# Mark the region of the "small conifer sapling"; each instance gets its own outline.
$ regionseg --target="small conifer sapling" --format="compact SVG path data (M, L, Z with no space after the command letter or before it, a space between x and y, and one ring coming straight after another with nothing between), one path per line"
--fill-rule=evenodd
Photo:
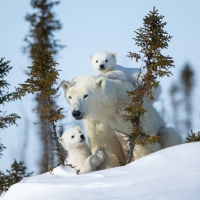
M159 136L151 136L146 134L142 129L140 124L140 120L141 116L145 114L146 111L143 107L143 98L149 98L150 100L154 100L152 93L152 89L156 89L159 85L158 77L170 76L172 74L169 69L174 67L172 57L162 55L160 50L168 48L168 43L172 37L167 32L163 30L167 22L162 22L164 16L159 15L158 10L155 10L155 6L151 12L143 18L143 27L138 29L135 31L136 35L135 39L135 44L141 48L139 54L135 53L129 52L128 56L132 59L135 58L137 63L140 59L142 61L141 70L145 68L146 72L142 78L143 82L142 84L136 84L135 90L128 93L131 99L131 103L125 108L128 114L123 116L127 120L131 121L133 127L131 135L129 137L129 146L126 164L130 163L132 158L135 144L145 145L148 144L153 144L159 141ZM138 79L141 74L139 72Z
M187 143L192 142L196 142L200 141L200 131L196 133L194 133L191 129L191 133L188 133L186 138L187 142Z

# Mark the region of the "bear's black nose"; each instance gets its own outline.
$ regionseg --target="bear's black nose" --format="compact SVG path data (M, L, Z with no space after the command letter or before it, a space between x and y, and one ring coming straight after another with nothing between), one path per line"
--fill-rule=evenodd
M100 69L104 69L104 65L102 63L100 66Z
M81 113L80 111L73 111L72 114L75 118L80 117Z
M83 134L81 134L80 137L82 139L84 139L85 138Z

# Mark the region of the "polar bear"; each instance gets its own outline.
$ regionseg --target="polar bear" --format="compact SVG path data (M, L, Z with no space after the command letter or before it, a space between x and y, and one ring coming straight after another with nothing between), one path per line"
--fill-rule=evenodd
M100 143L103 149L109 146L113 145L112 154L123 160L120 154L122 150L125 158L127 153L123 149L127 150L127 145L129 145L119 138L119 134L114 131L115 129L130 135L132 131L132 125L129 121L125 121L121 116L126 113L124 109L130 100L127 91L131 91L135 89L131 83L118 80L108 79L101 77L82 76L74 78L71 82L63 81L62 86L65 92L65 96L67 101L70 106L72 116L77 120L83 119L85 127L89 140L90 145L97 147ZM166 147L182 143L182 139L180 135L176 133L174 129L170 128L167 128L163 120L147 98L144 97L143 106L146 111L144 115L141 117L140 121L143 131L150 136L159 135L161 136L161 142L154 145L148 145L144 146L140 145L135 145L133 156L135 160ZM105 158L112 163L112 159L107 157ZM104 169L108 166L104 163ZM100 134L104 132L104 136ZM95 149L91 149L93 153ZM110 153L107 150L107 155Z
M92 155L90 150L85 141L85 137L81 130L79 126L76 126L76 127L68 129L68 130L63 133L63 134L58 140L62 145L68 153L68 155L65 161L65 164L71 164L71 165L76 167L77 170L79 170L79 174L82 174L90 172L95 171L100 164L105 160L105 157L104 153L102 149L97 149Z
M116 58L117 54L115 53L111 53L103 51L95 54L96 55L90 56L91 64L96 73L101 75L106 78L111 79L118 79L124 81L128 81L133 84L133 85L135 88L137 83L139 85L143 83L142 78L145 72L143 71L141 71L141 73L139 68L128 68L118 65L117 64ZM161 93L161 88L159 85L156 90L152 88L152 92L154 97L154 102L158 100ZM138 78L138 76L140 72L140 76Z

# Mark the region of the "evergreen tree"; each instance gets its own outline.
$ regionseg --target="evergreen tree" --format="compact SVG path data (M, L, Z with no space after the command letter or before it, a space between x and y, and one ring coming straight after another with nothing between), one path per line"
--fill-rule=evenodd
M31 25L29 34L27 34L24 40L24 41L29 44L23 48L24 52L29 53L29 54L32 59L33 52L33 48L35 45L39 45L45 49L52 53L53 56L57 55L58 51L63 48L64 48L64 45L58 44L59 40L54 39L54 33L62 28L60 21L56 19L56 14L52 11L53 7L59 4L59 1L43 0L31 0L31 7L38 10L32 14L27 14L25 18L26 21L30 22L30 26Z
M7 148L0 142L0 159L1 157L3 154L2 155L3 149Z
M28 53L32 60L34 56L33 54L35 45L38 45L44 49L50 52L52 56L57 55L58 51L64 47L63 45L59 44L59 40L54 39L54 33L62 28L60 21L56 19L56 14L52 11L54 7L59 4L59 1L43 0L31 0L31 5L36 11L32 14L27 14L25 18L30 24L30 29L29 34L27 34L24 40L28 45L23 48L24 52ZM41 136L43 153L41 157L40 165L41 169L41 173L45 172L54 165L54 158L51 152L54 150L54 146L55 140L53 143L52 138L48 133L52 132L49 122L39 123L39 135ZM36 98L37 103L38 117L43 121L42 113L40 113L40 107L44 107L43 106L44 101L41 101L41 99ZM56 103L54 99L51 99L51 104L56 108Z
M200 131L196 133L194 133L191 129L191 133L190 134L188 133L186 138L187 142L187 143L192 142L196 142L200 141Z
M31 174L31 173L26 174L26 168L23 163L24 162L20 162L18 163L15 159L14 162L11 166L11 170L7 170L8 174L7 175L0 171L0 195L3 191L7 191L10 186L15 183L19 182L23 177L32 175ZM18 92L14 92L10 93L5 89L8 89L10 84L5 80L5 76L7 76L9 72L12 68L13 67L9 66L10 61L5 61L4 63L4 58L1 58L0 61L0 103L3 107L5 104L18 99L22 97L21 96ZM0 110L0 131L6 128L11 125L15 124L16 126L16 120L20 118L17 114L13 113L9 115L4 114L7 113ZM3 149L7 148L0 142L0 157L1 159Z
M170 93L170 96L172 108L173 118L172 116L173 122L173 124L177 131L180 132L180 124L181 124L179 116L180 107L181 101L179 96L180 88L178 84L177 83L173 83L171 86L169 93Z
M192 67L188 64L186 64L183 68L180 78L181 78L181 84L183 88L183 101L185 105L185 114L186 114L184 122L185 128L186 132L187 131L191 130L192 126L192 120L191 122L192 116L192 101L191 103L192 97L192 93L194 86L194 73Z
M3 192L8 190L10 186L16 183L17 183L23 179L23 178L31 176L33 172L29 173L26 173L26 169L28 169L24 166L23 162L17 162L15 159L13 163L11 166L11 170L6 170L7 174L5 174L0 171L0 195Z
M46 136L49 137L53 144L53 148L51 153L56 154L60 160L61 163L64 164L64 160L62 148L59 144L58 139L58 130L57 121L63 118L63 114L61 113L62 109L55 105L54 101L59 97L58 90L60 86L56 89L55 88L59 74L59 70L55 69L58 63L53 60L51 52L48 51L37 45L37 46L33 48L33 65L27 68L31 71L26 74L30 77L26 80L24 84L20 84L21 87L17 89L23 97L26 93L36 94L38 101L42 103L38 105L37 112L39 120L39 124L43 123L44 125L49 124L49 132L45 132Z
M177 131L183 134L183 135L187 135L185 134L192 129L192 101L193 97L192 97L194 86L194 82L195 76L194 72L192 68L189 64L186 63L183 67L180 73L179 80L172 84L170 89L171 107L172 105L173 115L173 122L176 127ZM181 111L181 116L180 114Z
M8 102L13 101L21 97L17 94L19 93L12 92L14 93L5 92L5 89L9 87L10 84L3 78L8 75L9 71L13 68L7 64L9 64L11 62L9 61L4 62L4 58L1 58L0 61L0 104L3 105L4 105L5 102ZM5 113L2 113L4 112L0 110L0 129L2 129L6 128L11 125L16 124L16 120L20 118L17 114L13 113L9 115L5 115Z
M159 81L155 79L158 77L171 76L170 68L175 66L173 64L173 60L171 57L162 55L161 52L162 49L168 49L168 43L172 37L167 32L163 30L167 22L162 22L163 16L159 15L158 11L154 8L143 20L143 27L135 31L136 37L134 38L136 45L142 49L140 51L141 55L136 53L129 52L128 57L137 59L136 60L137 63L140 59L142 62L142 67L140 68L146 69L146 73L143 78L143 82L141 85L137 84L134 91L128 92L129 96L131 97L132 103L124 109L129 113L124 116L126 120L130 120L133 126L133 131L129 139L129 148L126 163L130 162L132 157L135 144L139 144L144 145L148 143L153 144L159 140L159 136L151 136L146 134L142 129L140 124L140 120L141 116L145 114L146 111L143 107L143 99L145 96L153 101L152 89L156 89L159 85Z

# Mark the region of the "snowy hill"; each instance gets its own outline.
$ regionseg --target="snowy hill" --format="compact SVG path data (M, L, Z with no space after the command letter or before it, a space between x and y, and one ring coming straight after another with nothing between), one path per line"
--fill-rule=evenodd
M95 199L118 199L127 200L131 199L138 200L200 200L200 142L192 143L180 145L165 149L142 158L128 165L120 167L104 170L82 175L76 175L75 170L71 168L63 169L63 167L59 167L54 170L54 176L47 173L29 178L19 183L14 185L3 195L2 200L48 200Z

